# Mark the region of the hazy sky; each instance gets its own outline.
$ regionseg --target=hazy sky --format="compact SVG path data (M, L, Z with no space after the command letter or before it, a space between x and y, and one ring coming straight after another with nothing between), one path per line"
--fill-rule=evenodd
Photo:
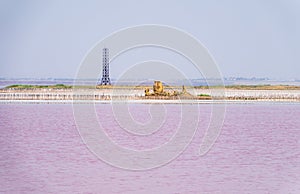
M132 26L146 24L159 24L173 26L181 29L191 34L203 43L209 50L218 64L223 76L264 77L287 79L300 79L300 0L275 0L221 1L217 0L201 1L196 0L192 1L156 0L143 1L139 0L135 1L78 1L68 0L30 1L0 0L0 77L55 78L73 78L85 54L100 40L119 29ZM131 65L128 59L118 60L111 66L111 77L117 77L127 65ZM197 77L192 68L184 68L185 74L192 78ZM145 49L145 53L136 51L142 55L152 57L156 52ZM101 68L101 58L98 64ZM124 64L118 66L117 62Z

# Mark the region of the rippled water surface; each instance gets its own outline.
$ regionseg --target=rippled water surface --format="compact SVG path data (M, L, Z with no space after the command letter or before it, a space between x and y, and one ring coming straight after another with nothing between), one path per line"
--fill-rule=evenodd
M1 104L0 109L0 193L145 193L283 193L300 194L300 105L294 104L234 104L228 105L221 134L209 153L202 157L197 155L202 138L209 123L211 110L211 105L203 104L199 106L200 112L200 125L190 145L180 156L166 165L152 170L144 171L132 171L119 169L103 162L90 152L83 142L76 128L71 105L67 104ZM96 106L96 111L100 121L113 141L124 147L143 150L160 145L172 137L180 120L180 105L165 104L167 116L160 130L147 137L133 136L123 131L114 120L111 105L107 104L100 104ZM130 105L131 117L141 123L146 123L152 118L148 110L150 105Z

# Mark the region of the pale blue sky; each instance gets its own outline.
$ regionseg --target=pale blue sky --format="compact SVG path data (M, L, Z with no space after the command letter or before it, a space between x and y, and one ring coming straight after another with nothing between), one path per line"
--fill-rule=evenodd
M181 29L191 34L203 43L209 50L217 62L222 73L226 77L234 76L253 77L266 77L284 79L300 79L300 1L294 0L275 0L221 1L217 0L203 1L185 1L159 0L143 1L139 0L133 1L77 1L57 0L52 1L26 0L22 1L10 0L0 0L0 77L55 78L74 78L79 65L88 50L92 48L95 43L117 30L127 27L145 24L159 24L173 26ZM130 62L125 57L123 66L116 64L110 68L112 77L117 77ZM185 73L191 78L197 77L192 68L184 68ZM156 53L151 51L150 57ZM116 63L123 63L119 59ZM101 66L101 58L98 65Z

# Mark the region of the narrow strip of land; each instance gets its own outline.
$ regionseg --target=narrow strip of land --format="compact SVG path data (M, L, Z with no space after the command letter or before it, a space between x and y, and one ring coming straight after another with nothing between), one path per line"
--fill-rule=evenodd
M0 100L63 100L67 101L72 100L96 100L100 101L107 100L210 100L255 101L287 101L300 102L300 86L285 86L281 85L273 86L268 85L246 86L226 86L223 91L222 88L217 86L211 87L204 86L190 87L185 88L187 92L193 95L163 96L145 96L145 89L148 86L102 86L97 88L90 86L69 86L61 84L55 85L40 86L34 85L15 85L9 86L0 90ZM183 86L165 86L164 89L169 92L174 91L179 91ZM218 90L222 92L213 92Z

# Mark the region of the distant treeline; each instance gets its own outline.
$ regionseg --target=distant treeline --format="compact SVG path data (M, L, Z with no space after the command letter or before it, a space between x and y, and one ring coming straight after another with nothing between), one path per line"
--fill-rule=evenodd
M64 85L64 84L48 85L25 85L19 84L15 84L13 85L7 86L6 89L12 88L13 89L67 89L72 88L72 86Z
M242 90L300 90L300 86L286 85L228 85L224 87L227 89ZM94 86L83 85L81 86L76 86L60 84L52 85L29 85L16 84L5 87L5 89L65 89L78 88L93 89L96 87ZM152 88L152 86L129 86L123 85L125 86L121 86L117 85L119 86L98 86L95 88L102 89L137 89ZM210 86L212 87L206 86L186 86L186 88L205 89L214 89L222 88L222 86ZM183 86L164 86L165 89L174 89L179 88L179 89Z
M227 89L245 90L300 90L300 86L284 85L272 85L266 84L268 85L228 85L224 87ZM206 86L196 86L193 88L202 89L217 88L221 88L221 86L210 86L212 87Z

